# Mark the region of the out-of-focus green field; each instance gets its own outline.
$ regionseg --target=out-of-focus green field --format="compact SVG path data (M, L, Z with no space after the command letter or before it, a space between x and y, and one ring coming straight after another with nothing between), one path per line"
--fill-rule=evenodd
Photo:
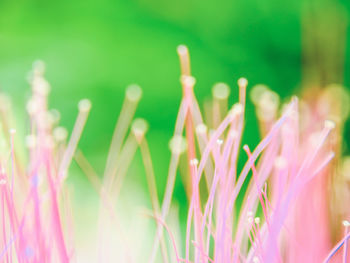
M211 86L218 81L226 82L232 87L231 102L237 100L237 79L242 76L249 79L249 88L258 83L265 83L284 97L297 93L300 86L302 62L301 34L304 0L285 1L269 0L225 0L219 1L185 0L168 1L156 0L99 0L67 0L57 1L1 0L0 5L0 89L13 97L15 110L19 127L25 127L25 102L31 94L25 77L35 59L43 59L47 64L47 78L52 86L50 101L52 107L58 109L62 115L62 124L71 130L76 116L78 101L82 98L91 98L93 108L79 147L85 152L98 172L102 173L110 139L120 109L126 85L137 82L145 91L136 115L147 119L150 124L150 132L147 136L150 141L151 153L155 162L155 169L161 195L166 178L169 158L168 141L171 137L181 96L179 77L180 73L176 47L180 44L187 44L191 53L193 74L197 80L195 91L200 102L211 95ZM253 106L248 102L245 141L254 146L259 139ZM175 192L176 199L183 200L184 194L182 186L178 183ZM141 171L140 175L131 174L132 178L146 184ZM328 1L313 1L317 6ZM347 1L343 1L344 8L349 5Z

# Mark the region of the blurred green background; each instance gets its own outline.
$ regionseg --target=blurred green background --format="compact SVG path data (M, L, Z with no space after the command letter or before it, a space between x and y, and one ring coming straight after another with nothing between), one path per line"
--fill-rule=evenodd
M309 19L320 22L321 28L311 27L311 39L325 40L324 47L339 41L349 47L346 34L350 29L346 26L340 40L333 34L339 30L338 20L333 18L346 17L349 12L349 1L327 1L227 0L214 1L192 0L165 1L161 0L64 0L58 1L0 0L0 89L13 97L15 110L20 125L25 126L25 101L30 97L30 90L25 78L34 60L41 59L47 63L47 78L52 86L50 105L62 113L62 125L71 130L77 113L77 103L82 98L90 98L93 106L80 146L98 172L102 172L112 132L120 110L126 86L131 83L137 83L143 88L144 94L136 114L147 119L150 125L149 141L160 191L164 188L170 154L167 144L172 134L181 95L179 79L180 73L176 47L180 44L188 45L192 61L192 71L197 80L195 91L200 102L211 95L212 85L217 82L227 82L232 88L231 102L237 100L236 80L243 75L249 80L248 91L254 84L265 83L284 98L298 92L302 82L302 71L304 63L302 54L303 24L308 8L312 11ZM245 140L254 146L259 139L253 105L248 102ZM184 195L183 186L178 181L175 192L175 198L182 202ZM344 73L348 67L349 55L345 47ZM135 176L144 185L144 176ZM327 16L333 6L337 6L332 14ZM349 84L349 76L345 75L345 84Z

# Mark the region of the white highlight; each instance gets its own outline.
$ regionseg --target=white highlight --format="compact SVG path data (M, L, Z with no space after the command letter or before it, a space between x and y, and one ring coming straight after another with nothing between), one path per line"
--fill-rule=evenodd
M345 227L350 227L350 222L347 220L343 220L342 223Z
M223 100L228 98L230 93L230 89L228 85L224 83L218 83L214 85L212 91L213 97L220 100Z
M247 221L250 225L251 224L254 222L253 213L252 211L248 211L247 214Z
M26 107L28 114L32 116L36 114L38 112L39 108L39 103L36 99L32 98L33 99L30 99L27 103Z
M184 55L188 53L188 49L187 46L183 45L179 45L177 48L177 52L181 55Z
M263 94L267 91L269 91L269 88L265 85L261 84L258 84L253 87L250 92L250 98L255 105L257 105L258 104L260 99L262 95Z
M258 226L260 223L260 218L258 217L257 216L254 220L254 221Z
M325 128L332 129L336 128L335 127L335 123L331 120L325 120L324 124Z
M136 138L139 142L141 141L144 135L147 131L149 126L148 127L148 123L145 120L141 118L138 118L134 120L132 124L131 129L134 134Z
M65 141L67 139L68 135L68 130L63 127L58 127L54 129L53 134L55 140L59 142Z
M202 123L201 123L197 125L196 128L196 132L199 134L206 134L208 129L206 125Z
M78 108L80 112L86 112L90 111L91 107L91 101L88 99L84 99L80 101L78 105Z
M169 147L171 151L175 154L181 154L186 151L187 147L187 142L185 138L179 135L175 135L170 141L169 143Z
M191 76L184 75L182 76L181 77L181 81L183 84L184 85L188 87L193 87L195 85L196 81L195 77Z
M223 144L223 140L221 139L217 139L217 143L218 145L222 145Z
M37 76L36 78L35 76L32 82L33 92L40 96L46 97L50 92L51 88L50 89L50 85L43 77Z
M238 103L237 103L233 105L232 108L229 113L232 119L238 116L243 113L243 108L242 104Z
M190 160L190 165L193 166L197 166L199 162L198 159L194 158L195 159Z
M136 84L132 84L128 86L126 90L126 98L131 101L133 102L137 102L141 99L142 95L142 90L140 86Z
M239 87L245 87L249 84L248 83L247 79L242 77L243 78L239 78L238 83Z

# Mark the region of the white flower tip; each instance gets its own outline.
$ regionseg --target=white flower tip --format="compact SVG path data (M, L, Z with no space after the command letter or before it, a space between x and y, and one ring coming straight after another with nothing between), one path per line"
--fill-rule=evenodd
M335 127L335 122L331 120L325 120L324 124L325 128L332 129L336 128Z
M215 99L222 100L227 99L230 93L230 89L228 85L224 83L218 83L214 85L212 91L213 96Z
M343 226L348 227L350 226L350 221L346 220L343 220L343 222L342 220Z
M256 101L256 106L257 106L256 110L259 120L268 121L269 121L273 120L276 116L280 101L279 95L275 92L268 89L264 91L260 91L261 93L259 98L254 98L258 101Z
M126 98L131 101L133 102L137 102L141 99L142 95L142 90L140 86L136 84L132 84L128 86L126 90Z
M68 136L68 130L63 127L58 127L54 129L53 134L54 139L58 142L61 142L66 140Z
M44 78L40 76L37 76L33 78L32 82L32 86L34 93L40 96L44 96L45 97L49 94L51 89L50 85Z
M143 139L144 135L147 131L149 126L148 125L147 121L141 118L138 118L134 120L132 124L131 129L134 134L136 138L139 142Z
M241 87L245 88L248 84L248 83L247 79L242 77L243 78L239 78L238 80L238 84L240 88Z
M243 113L243 105L240 103L238 103L234 105L233 108L233 114L238 115Z
M193 166L197 166L199 161L197 161L199 160L195 158L191 160L190 161L190 165Z
M9 130L10 134L12 134L12 135L16 133L16 129L13 129L13 128Z
M229 113L232 118L232 119L238 116L243 113L243 107L241 103L237 103L233 105L232 108Z
M201 123L197 125L196 128L196 132L199 134L206 134L207 132L207 126L203 123Z
M183 136L179 135L175 135L170 141L169 143L169 147L173 154L177 154L179 155L186 151L187 147L187 142L185 138Z
M179 55L184 55L188 53L188 49L186 45L181 44L181 46L180 44L177 48L177 51Z
M260 223L260 218L258 217L257 216L254 220L255 224L259 225Z
M217 143L218 145L222 145L223 144L223 140L221 139L217 139Z
M82 112L89 112L91 108L92 104L91 106L91 101L88 99L84 99L80 101L78 105L79 111Z
M192 76L182 75L180 81L181 79L181 83L187 87L193 87L195 85L196 81L195 77Z
M247 214L247 220L248 224L253 224L254 222L254 215L252 211L248 211Z
M258 104L262 96L265 92L269 90L269 89L266 85L260 84L254 85L250 92L250 97L253 103L256 105Z

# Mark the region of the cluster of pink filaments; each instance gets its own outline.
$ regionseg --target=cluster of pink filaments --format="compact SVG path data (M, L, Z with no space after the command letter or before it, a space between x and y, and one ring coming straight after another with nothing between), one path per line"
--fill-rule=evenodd
M0 262L75 262L77 259L73 233L74 218L71 206L71 194L64 184L73 158L85 173L100 196L100 205L98 216L97 258L99 262L115 262L116 258L135 263L133 250L119 221L120 213L114 208L120 189L136 150L140 149L148 184L152 208L151 216L155 219L157 226L148 262L152 263L157 260L159 246L162 262L215 262L252 263L265 262L329 262L333 260L344 263L348 258L347 247L349 221L343 223L346 228L344 238L332 249L332 243L326 186L328 182L329 164L334 157L333 144L328 139L330 133L335 126L334 122L312 116L313 125L303 123L298 99L294 97L284 107L279 117L279 99L275 93L261 85L252 90L252 99L256 107L260 130L263 138L253 151L247 144L241 147L246 101L247 79L238 79L238 102L228 109L229 87L221 82L213 87L213 100L206 106L204 118L193 92L195 79L191 76L188 49L182 45L178 49L181 63L183 95L173 137L170 143L171 155L168 177L163 202L159 201L151 157L146 137L148 126L142 118L133 121L135 110L142 94L141 90L136 84L128 87L121 113L114 132L102 181L77 146L91 107L89 100L82 100L79 104L79 115L69 140L67 131L58 125L58 114L48 109L47 100L49 85L43 76L45 66L40 62L36 63L30 78L33 94L27 107L30 118L30 134L26 140L29 158L27 167L22 166L21 158L15 147L15 131L9 129L11 124L7 118L10 110L7 104L3 102L0 109L2 119L0 169L0 205L1 211ZM189 200L189 208L186 226L186 237L183 254L167 224L180 157L183 152L187 153L188 174L184 182ZM115 257L115 245L110 237L112 225L116 225L117 233L122 240L125 257ZM165 228L170 236L171 249L163 233ZM240 169L239 159L247 158L245 164ZM337 253L342 246L342 257Z

